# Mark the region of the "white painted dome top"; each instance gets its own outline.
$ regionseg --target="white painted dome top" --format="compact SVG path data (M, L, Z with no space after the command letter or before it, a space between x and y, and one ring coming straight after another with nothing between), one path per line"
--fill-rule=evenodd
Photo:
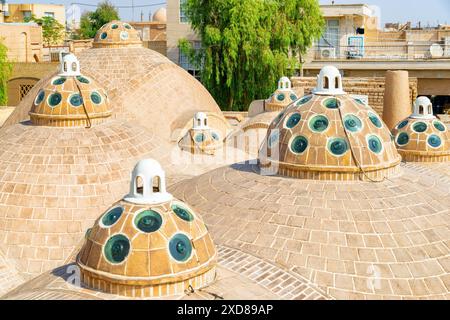
M193 120L193 129L196 130L204 130L209 129L208 122L208 117L206 113L202 112L198 112L194 115Z
M321 95L340 95L347 94L343 90L342 80L342 76L337 68L333 66L329 65L322 68L317 78L317 87L313 91L314 94Z
M410 117L414 118L430 119L434 118L432 104L429 98L428 97L420 96L422 97L418 97L414 103L413 108L413 113Z
M173 197L166 190L165 172L157 161L152 159L145 159L138 162L134 168L131 175L130 192L124 199L125 201L137 204L156 204L171 201Z
M59 75L62 76L79 76L81 75L80 70L80 65L79 61L75 55L71 53L70 53L63 56L62 56Z
M284 76L285 77L280 78L279 82L278 83L278 89L281 90L291 90L292 88L292 84L289 78Z

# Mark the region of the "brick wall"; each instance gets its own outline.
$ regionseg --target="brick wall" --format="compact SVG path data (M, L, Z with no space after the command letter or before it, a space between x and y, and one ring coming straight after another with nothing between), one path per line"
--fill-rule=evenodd
M343 78L343 85L344 89L348 94L367 95L369 98L369 105L377 111L381 116L383 111L385 79L381 77L377 77L375 78ZM305 94L309 94L316 85L317 80L313 77L293 77L291 80L294 87L301 87L305 89ZM410 86L411 106L417 95L417 78L410 78Z

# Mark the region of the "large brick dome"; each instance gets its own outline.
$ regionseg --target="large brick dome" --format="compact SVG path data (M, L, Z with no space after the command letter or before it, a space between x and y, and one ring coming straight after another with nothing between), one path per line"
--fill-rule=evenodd
M112 117L142 125L160 138L160 143L167 144L183 137L192 123L192 119L195 113L200 111L216 115L211 117L210 126L219 131L224 138L227 134L227 130L231 128L216 102L202 84L184 70L160 54L152 50L141 47L126 46L124 47L102 47L85 50L78 56L81 66L81 71L85 76L95 80L102 85L108 94L113 113ZM3 126L7 126L21 121L28 120L28 113L35 97L39 91L47 83L48 79L39 82L19 105ZM56 73L48 77L52 79Z

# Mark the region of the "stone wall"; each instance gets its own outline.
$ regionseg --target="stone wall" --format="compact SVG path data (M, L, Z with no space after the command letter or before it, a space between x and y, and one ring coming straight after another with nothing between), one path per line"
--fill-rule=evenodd
M343 86L345 91L350 94L363 95L367 95L369 98L369 105L377 111L381 116L383 111L384 95L385 79L381 77L375 78L343 78ZM294 88L299 87L304 88L305 94L309 94L316 85L316 78L312 77L293 77L291 80ZM410 86L411 106L417 95L417 78L410 78Z

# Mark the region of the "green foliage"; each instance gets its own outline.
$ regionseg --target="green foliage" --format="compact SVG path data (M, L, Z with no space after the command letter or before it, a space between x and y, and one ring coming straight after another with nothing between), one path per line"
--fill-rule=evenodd
M202 39L202 49L195 51L191 43L184 39L180 40L180 50L191 58L191 62L197 65L201 70L202 82L211 93L224 110L246 110L252 100L268 97L273 91L279 78L284 75L289 76L300 66L299 56L305 53L315 39L321 35L324 25L324 21L317 0L186 0L185 10L193 28Z
M0 37L0 106L8 105L7 104L8 100L7 89L7 83L12 71L12 63L9 62L7 56L7 47L2 43L2 39Z
M54 18L49 16L45 16L41 18L36 18L34 15L30 18L25 19L25 22L33 21L42 27L42 31L44 44L48 46L58 44L65 38L65 27Z
M79 34L74 37L76 38L87 39L94 38L98 30L105 24L111 21L120 19L117 9L107 0L100 3L95 11L91 12L86 12L82 14L80 21L80 27Z

